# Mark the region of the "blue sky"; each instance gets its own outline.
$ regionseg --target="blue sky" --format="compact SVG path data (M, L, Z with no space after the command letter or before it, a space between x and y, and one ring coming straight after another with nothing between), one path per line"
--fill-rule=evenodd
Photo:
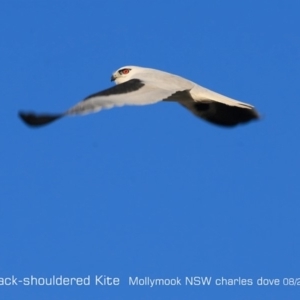
M300 189L299 184L300 34L299 1L236 1L130 1L34 1L9 0L1 2L0 19L0 71L2 116L1 120L0 223L1 236L0 259L0 278L48 278L55 276L83 278L104 275L120 278L120 286L90 286L0 286L1 299L249 299L299 299L300 286L284 286L285 278L299 278L300 229L299 212ZM110 77L113 71L127 64L156 68L180 75L223 94L255 105L263 117L261 121L229 129L214 126L196 118L180 106L172 103L162 103L150 106L117 108L85 117L67 118L40 129L32 129L24 125L16 115L20 109L48 112L62 112L90 94L111 86ZM210 286L183 286L165 287L129 286L128 281L128 277L181 278L196 276L213 278ZM245 278L254 281L252 286L216 286L215 279ZM280 280L280 286L258 286L255 281L261 277Z

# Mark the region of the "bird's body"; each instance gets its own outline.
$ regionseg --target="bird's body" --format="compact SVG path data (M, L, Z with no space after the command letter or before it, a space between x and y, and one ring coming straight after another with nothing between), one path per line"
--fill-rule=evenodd
M92 113L100 110L104 108L111 108L115 106L132 105L142 105L153 104L162 101L173 101L178 102L196 115L208 121L219 125L228 126L232 126L259 118L259 115L252 105L232 99L212 91L182 77L158 70L133 66L127 66L121 68L114 72L111 78L117 85L97 93L90 95L73 107L61 114L53 115L49 114L37 115L33 113L20 113L20 117L29 125L34 126L38 126L47 124L64 116Z

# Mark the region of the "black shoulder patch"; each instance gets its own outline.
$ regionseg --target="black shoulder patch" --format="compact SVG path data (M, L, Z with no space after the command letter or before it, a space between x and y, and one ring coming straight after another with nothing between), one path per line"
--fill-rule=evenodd
M135 91L139 90L141 88L145 85L141 80L137 79L132 79L130 80L112 87L107 89L90 95L83 100L84 101L96 97L107 96L121 94L129 93Z
M178 91L177 91L171 95L164 99L162 100L167 101L169 100L174 101L184 101L188 100L193 101L193 99L190 94L190 90L186 89L188 90Z
M210 104L208 103L201 102L196 102L194 105L194 109L195 107L196 111L201 112L206 111L210 108Z

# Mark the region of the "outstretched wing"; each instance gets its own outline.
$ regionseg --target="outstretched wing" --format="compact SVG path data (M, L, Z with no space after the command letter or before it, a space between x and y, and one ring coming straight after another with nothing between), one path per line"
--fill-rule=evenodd
M195 85L194 88L184 95L184 99L179 99L179 103L191 111L195 115L204 119L209 122L219 125L226 126L234 126L239 124L248 122L252 120L259 119L259 114L252 105L232 99L210 90L202 87L198 85Z
M90 95L73 107L66 112L67 115L85 114L98 111L104 108L108 109L114 107L118 106L118 107L126 105L144 105L156 103L161 101L175 92L177 90L171 89L161 89L157 83L153 83L138 79L132 79L130 80L103 91Z
M52 114L40 114L20 112L19 114L24 122L31 126L39 126L48 124L64 116L71 115L86 114L99 111L104 108L108 109L116 106L131 105L143 105L156 103L170 96L176 92L176 86L170 86L167 88L164 86L160 87L155 81L149 81L149 82L138 79L132 79L130 80L94 94L90 95L73 107L68 110L64 113L54 115Z
M226 126L234 126L239 124L248 122L252 120L259 119L259 115L256 110L252 107L248 107L232 106L219 102L206 100L201 102L181 102L182 105L190 110L195 115L204 119L209 122L219 125Z

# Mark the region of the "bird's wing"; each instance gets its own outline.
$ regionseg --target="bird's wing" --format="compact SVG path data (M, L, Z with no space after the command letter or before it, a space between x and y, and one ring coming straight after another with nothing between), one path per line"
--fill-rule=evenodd
M108 109L116 106L120 107L126 105L144 105L156 103L161 101L165 98L170 96L177 91L175 88L171 89L169 88L161 87L155 82L145 80L135 79L131 79L131 80L117 85L113 87L98 93L93 94L89 96L67 111L66 115L84 114L98 111L104 108Z
M226 126L233 126L237 125L241 123L246 123L252 120L259 119L259 115L256 110L252 107L244 107L244 108L237 106L233 106L219 102L206 100L208 101L194 102L181 102L182 105L191 111L195 115L204 119L209 122L219 125Z
M195 115L215 124L225 126L234 126L241 123L245 123L255 119L259 119L259 114L252 105L232 99L210 90L202 87L196 84L189 92L185 94L185 98L178 101L178 102L191 111Z
M38 126L45 125L58 119L64 116L71 115L86 114L99 111L104 108L108 109L116 106L131 105L143 105L157 103L177 92L178 87L173 83L168 84L167 80L163 81L161 85L159 78L154 79L150 78L150 80L133 79L117 85L110 88L91 95L87 97L76 105L65 112L60 114L43 114L41 115L33 113L26 113L22 112L19 114L25 123L32 126ZM189 85L190 89L193 86ZM182 89L186 87L185 84Z

